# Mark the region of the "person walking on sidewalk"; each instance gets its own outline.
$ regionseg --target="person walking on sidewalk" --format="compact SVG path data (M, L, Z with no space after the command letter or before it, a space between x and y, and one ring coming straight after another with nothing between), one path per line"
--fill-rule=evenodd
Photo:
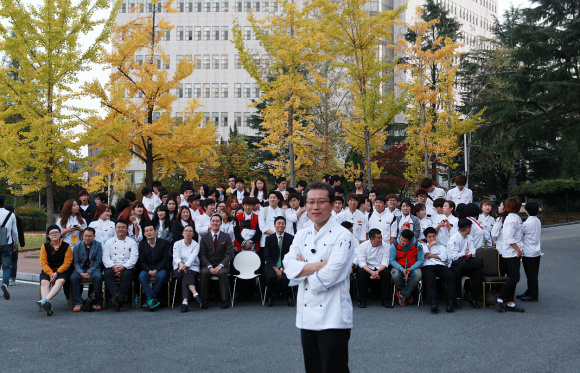
M0 253L1 265L3 272L3 276L1 288L5 300L10 299L10 294L8 288L11 275L12 259L12 253L18 248L16 241L18 234L16 220L15 216L12 212L5 209L4 206L5 201L3 196L0 195Z

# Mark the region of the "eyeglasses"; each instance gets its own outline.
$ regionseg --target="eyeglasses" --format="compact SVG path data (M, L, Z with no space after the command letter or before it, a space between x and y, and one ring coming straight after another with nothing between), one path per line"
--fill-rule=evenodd
M331 203L330 202L329 200L317 200L319 201L309 200L311 201L306 201L306 204L310 206L316 206L314 205L323 206L327 203Z
M59 235L62 233L58 232L49 232L49 235Z

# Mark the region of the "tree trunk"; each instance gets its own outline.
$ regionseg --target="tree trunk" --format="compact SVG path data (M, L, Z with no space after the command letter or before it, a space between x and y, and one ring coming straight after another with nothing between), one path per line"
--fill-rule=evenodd
M55 223L54 208L54 186L52 178L52 173L51 169L47 167L45 168L46 182L46 187L47 209L47 220L46 227Z
M292 140L288 140L289 160L289 168L290 178L289 182L291 188L295 186L295 168L294 149ZM288 136L291 138L293 135L293 111L294 113L293 107L290 106L288 116Z
M145 184L148 188L152 188L153 178L153 170L154 162L152 149L152 145L148 144L146 152L146 161L145 163L146 167Z
M429 160L428 141L426 136L425 134L424 140L423 138L425 148L424 159L424 177L429 177L429 171L428 173L429 163L428 165ZM423 128L425 128L427 119L426 118L426 109L425 104L421 105L421 118L420 118L422 125Z
M372 188L372 171L371 167L370 150L370 134L368 130L369 129L365 129L365 134L364 132L365 140L365 162L366 174L367 190L371 190Z

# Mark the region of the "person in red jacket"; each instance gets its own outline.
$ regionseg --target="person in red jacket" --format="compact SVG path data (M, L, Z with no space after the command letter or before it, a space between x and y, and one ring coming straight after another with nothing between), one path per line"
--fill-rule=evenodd
M254 208L255 199L251 197L244 197L242 202L243 212L236 215L233 221L233 226L235 239L234 244L236 252L240 252L242 249L247 250L253 250L258 253L260 246L261 231L258 224L259 215L253 212Z
M422 275L421 268L424 262L424 253L422 245L415 239L413 232L409 229L404 229L395 242L392 243L390 250L390 264L392 268L391 272L392 282L396 285L398 301L401 306L405 306L407 302L412 303L413 301L411 294L421 279Z

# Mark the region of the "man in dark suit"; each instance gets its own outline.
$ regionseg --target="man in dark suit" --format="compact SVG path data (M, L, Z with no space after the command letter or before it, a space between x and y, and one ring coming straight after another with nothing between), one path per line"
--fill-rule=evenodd
M279 285L282 293L287 300L289 307L293 307L294 303L292 295L288 286L289 282L285 273L282 263L283 258L288 252L292 243L294 236L284 232L286 227L286 219L282 216L277 216L274 222L275 234L270 235L266 238L264 251L265 263L266 285L267 284L266 304L267 308L272 306L272 295Z
M95 310L100 312L102 303L102 280L103 278L101 270L102 260L102 247L101 243L95 240L95 231L93 227L88 227L83 230L82 236L83 240L76 244L73 248L73 261L72 265L73 269L70 278L74 308L73 311L80 312L82 308L82 298L81 298L83 286L81 283L82 279L92 280L95 293Z
M200 272L200 278L201 282L200 295L202 300L201 309L207 309L207 303L210 278L215 275L219 278L219 283L222 302L221 309L229 308L229 285L228 276L230 269L230 264L234 255L234 249L231 238L228 234L220 231L222 220L221 215L213 215L210 221L210 230L201 238L199 258L201 263Z
M152 222L145 222L143 229L143 234L146 239L141 241L138 246L139 256L137 264L140 269L139 279L141 286L147 297L147 302L145 307L151 311L160 305L158 295L162 288L164 282L168 275L169 261L170 243L163 239L157 237L156 228ZM153 287L149 284L151 277L155 279Z

